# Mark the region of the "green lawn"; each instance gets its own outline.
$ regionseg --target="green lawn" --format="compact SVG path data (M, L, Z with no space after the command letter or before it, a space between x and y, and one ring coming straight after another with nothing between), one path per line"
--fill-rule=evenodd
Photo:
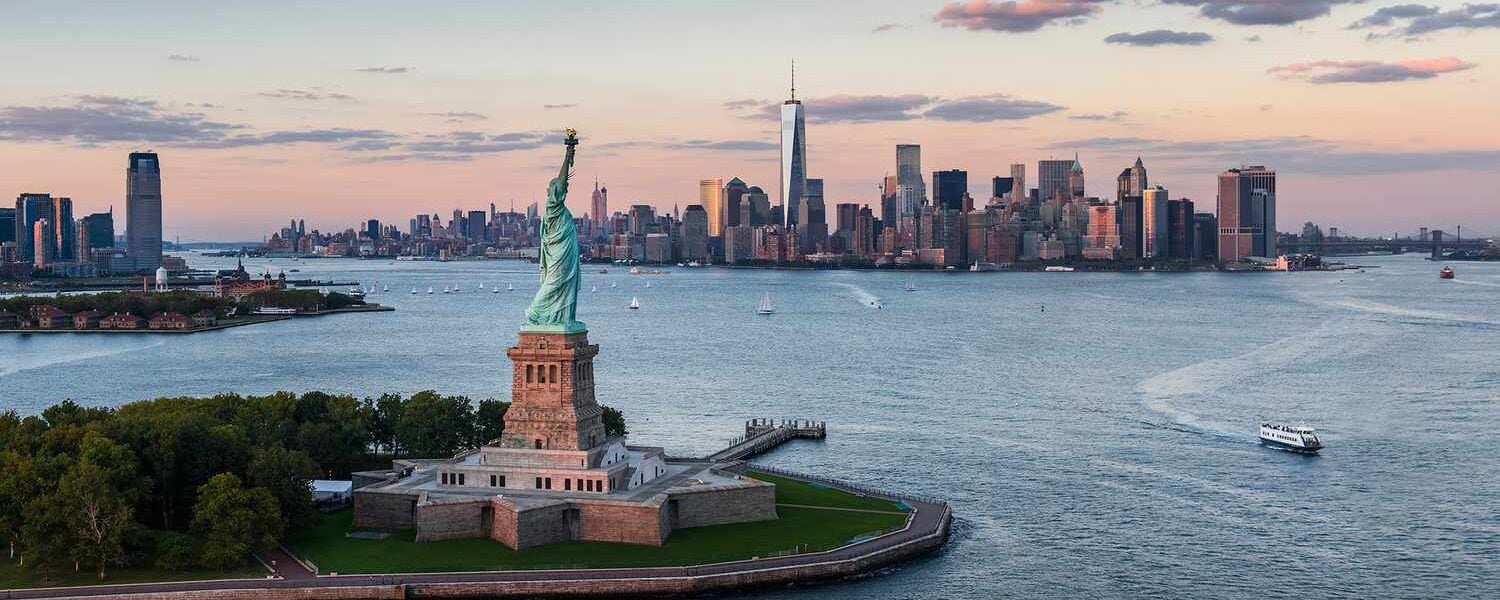
M565 542L516 551L486 538L415 544L413 531L396 532L383 541L350 539L343 535L350 530L353 514L348 511L326 516L318 526L287 543L295 553L315 563L322 572L371 573L502 570L556 568L598 568L693 565L729 561L793 551L814 552L841 546L853 539L902 527L906 515L778 506L778 520L675 530L663 547L593 542ZM778 485L777 503L867 510L898 511L894 503L864 498L787 479L764 477Z
M257 563L238 571L168 571L146 568L120 568L107 570L105 580L97 579L97 573L86 568L81 572L68 571L54 574L48 579L43 579L30 569L19 567L15 562L7 560L0 564L0 589L12 589L107 584L117 584L222 579L261 578L268 573Z
M835 489L778 476L756 472L747 472L746 476L776 484L776 503L784 504L836 507L869 510L906 512L910 510L897 503L882 499L859 496Z

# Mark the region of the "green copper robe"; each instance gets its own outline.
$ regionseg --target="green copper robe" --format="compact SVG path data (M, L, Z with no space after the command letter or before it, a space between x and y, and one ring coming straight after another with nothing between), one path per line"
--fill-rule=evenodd
M522 331L531 332L571 333L586 331L586 326L575 319L577 298L581 283L581 273L579 243L573 216L565 204L567 194L569 171L573 163L576 141L570 132L565 159L558 177L550 181L548 192L548 200L542 218L539 256L541 285L527 311Z

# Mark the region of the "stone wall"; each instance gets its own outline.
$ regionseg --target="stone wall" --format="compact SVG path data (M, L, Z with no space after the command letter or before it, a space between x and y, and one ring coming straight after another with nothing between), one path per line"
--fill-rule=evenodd
M410 494L382 492L373 490L355 490L353 494L354 506L354 515L353 527L361 529L392 530L414 528L415 507L418 497Z
M538 507L528 507L518 512L515 517L516 521L515 549L521 549L558 542L578 540L579 520L578 511L568 502L560 501L556 503Z
M585 500L574 503L580 514L579 539L589 541L613 542L661 546L671 532L670 520L664 515L665 508L662 502L636 503Z
M485 537L489 532L486 521L492 511L490 501L486 498L446 500L418 505L416 509L417 517L415 542L425 542Z
M775 506L775 485L746 478L746 487L727 488L707 488L700 490L673 491L670 496L671 512L670 528L676 529L735 523L773 520L777 518Z

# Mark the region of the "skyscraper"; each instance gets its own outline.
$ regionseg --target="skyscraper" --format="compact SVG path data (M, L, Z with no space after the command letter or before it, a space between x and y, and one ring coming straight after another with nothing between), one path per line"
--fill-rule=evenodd
M377 241L381 240L380 225L379 220L371 219L365 223L365 234L369 239Z
M1252 256L1271 257L1276 255L1275 205L1276 173L1260 165L1227 170L1218 175L1217 219L1219 231L1217 248L1218 258L1225 261L1238 261Z
M907 187L918 202L925 198L927 193L921 170L921 150L920 145L912 144L898 144L896 148L897 172L897 185ZM915 214L914 209L912 212L902 214ZM888 189L886 193L892 193Z
M475 241L487 241L486 215L484 210L472 210L467 213L465 229L469 238ZM378 239L378 235L371 235L372 239ZM377 223L377 234L378 232L378 221Z
M1054 199L1060 190L1067 190L1069 175L1074 161L1070 160L1048 160L1038 161L1038 182L1039 200L1045 202Z
M1009 199L1012 202L1025 202L1028 198L1025 165L1018 163L1010 165L1010 175L1013 182L1011 196Z
M698 206L706 211L708 232L709 237L721 237L723 228L730 225L723 197L725 184L721 178L700 179L699 188L699 199Z
M38 269L45 269L54 259L55 245L54 229L51 224L50 220L44 217L34 222L32 235L33 249L32 259L34 267Z
M609 218L607 196L607 188L601 188L596 178L591 200L591 216L597 229L604 232L608 226Z
M782 104L780 134L781 166L780 180L781 206L788 226L795 225L806 183L806 157L805 118L802 103L795 98L795 72L793 64L792 76L791 97Z
M53 228L54 250L53 256L59 262L76 260L77 256L76 239L76 226L73 216L71 199L66 197L58 197L53 199L53 207L51 217Z
M745 201L749 186L736 176L723 186L721 214L724 225L718 235L724 235L722 229L732 226L750 225L750 211Z
M1129 197L1117 204L1119 213L1117 217L1119 223L1120 259L1130 260L1142 257L1144 249L1144 222L1143 200L1139 197Z
M1080 200L1086 195L1085 188L1084 170L1076 154L1075 158L1069 168L1067 183L1068 199Z
M127 194L126 199L127 221L127 263L130 269L136 271L154 270L162 265L162 205L160 168L157 154L150 152L130 153L127 171Z
M796 228L798 235L799 250L803 252L811 252L816 249L816 245L825 241L828 231L826 216L826 207L823 194L823 180L819 178L806 179L805 191L800 205Z
M992 194L991 198L997 201L1009 199L1015 182L1012 177L1003 177L997 176L992 179Z
M703 206L697 205L689 205L683 213L681 220L682 242L682 259L707 262L709 256L708 246L709 231L712 221L708 211L705 211Z
M16 241L16 208L0 207L0 244Z
M1148 258L1160 258L1168 256L1168 201L1169 197L1167 189L1158 184L1145 189L1141 196L1142 206L1142 256Z
M35 223L50 216L52 212L52 199L50 194L40 193L23 193L18 196L15 207L14 239L17 244L17 259L22 262L31 262L35 256Z
M947 210L963 210L963 196L967 191L967 172L959 169L944 171L933 171L932 180L934 193L933 202L936 207Z

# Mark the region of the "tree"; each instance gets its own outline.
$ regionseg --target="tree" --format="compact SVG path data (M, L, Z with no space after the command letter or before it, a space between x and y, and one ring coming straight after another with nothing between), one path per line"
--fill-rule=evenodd
M375 400L371 407L371 441L384 450L394 455L399 454L400 449L397 444L396 429L401 419L405 401L400 395L387 393Z
M107 566L122 563L125 557L123 542L127 529L133 525L133 512L131 504L111 483L111 472L89 460L80 460L70 469L60 485L57 496L67 507L71 531L75 539L72 555L76 559L97 567L98 578L103 581Z
M511 403L492 399L488 399L480 402L475 413L475 435L472 441L471 446L480 446L501 437L504 429L504 418Z
M27 502L36 495L36 490L39 486L31 457L12 450L0 451L0 534L6 538L9 546L9 555L13 560L16 556L18 540L21 536L26 514L24 510Z
M605 429L606 436L611 437L622 437L628 434L626 424L622 413L618 410L608 406L602 406L603 412L601 416Z
M209 479L198 491L198 499L195 505L192 527L203 539L199 560L205 568L226 569L241 566L251 553L265 551L275 546L283 531L283 521L276 499L264 488L244 488L239 477L231 473L221 473Z
M398 442L409 455L428 457L451 456L466 446L473 436L474 417L469 398L460 396L444 397L431 390L414 394L406 404L396 428Z
M268 448L257 449L249 469L251 485L266 489L276 500L289 529L298 530L315 524L318 516L310 486L312 477L316 472L316 467L306 454L300 451L290 450L278 445Z

